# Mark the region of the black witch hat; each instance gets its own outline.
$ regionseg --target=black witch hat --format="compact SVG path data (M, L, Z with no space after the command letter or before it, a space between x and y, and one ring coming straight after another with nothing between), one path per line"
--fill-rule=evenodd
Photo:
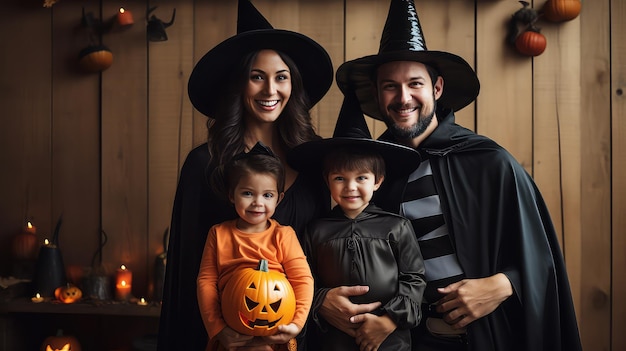
M312 141L298 145L287 153L287 163L299 172L316 172L321 174L324 159L326 155L339 148L348 147L378 153L384 158L387 174L400 175L408 174L417 168L421 160L420 154L414 149L398 144L372 139L363 114L356 96L349 91L345 95L332 138Z
M344 93L349 90L355 90L364 113L372 117L380 120L384 119L378 106L375 94L376 90L374 86L375 69L382 64L394 61L415 61L431 66L437 70L444 80L443 94L438 101L439 106L451 108L456 112L474 101L480 91L480 85L476 74L472 68L463 58L447 52L427 50L425 39L413 0L392 0L381 38L378 54L367 56L346 62L339 67L336 74L337 84Z
M302 34L286 30L275 29L252 4L249 0L239 0L238 7L237 34L225 40L206 53L198 62L191 73L188 84L188 93L193 106L202 113L211 118L215 118L218 104L224 89L223 84L244 55L257 50L270 49L281 52L289 56L296 64L302 76L304 88L308 95L311 107L321 100L331 86L333 78L333 69L331 60L325 49L312 39Z

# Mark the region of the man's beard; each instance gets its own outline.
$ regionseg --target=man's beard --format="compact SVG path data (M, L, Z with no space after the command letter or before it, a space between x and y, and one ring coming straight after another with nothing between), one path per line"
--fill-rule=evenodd
M433 108L431 112L426 115L422 115L420 110L420 114L418 117L417 123L408 128L403 128L396 125L394 121L386 114L385 122L388 128L392 134L399 140L408 140L413 139L423 134L431 123L436 111L436 101L433 97L434 103Z

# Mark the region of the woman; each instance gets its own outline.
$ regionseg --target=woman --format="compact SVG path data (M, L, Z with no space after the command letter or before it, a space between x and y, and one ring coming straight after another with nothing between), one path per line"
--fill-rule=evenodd
M332 84L333 72L331 60L327 53L319 44L302 34L273 28L248 0L241 0L239 4L237 34L214 47L198 62L190 76L188 90L191 101L195 108L210 118L208 142L191 151L182 168L173 210L163 300L159 330L158 350L203 350L207 344L207 335L200 315L196 294L196 279L207 234L212 225L235 217L236 213L228 203L216 195L209 185L208 179L215 169L237 154L250 149L259 141L271 147L284 163L286 151L303 142L319 138L312 127L309 109L321 100ZM292 226L298 234L302 233L305 224L328 209L329 201L319 181L297 173L285 164L287 175L285 197L276 209L274 218L283 224Z

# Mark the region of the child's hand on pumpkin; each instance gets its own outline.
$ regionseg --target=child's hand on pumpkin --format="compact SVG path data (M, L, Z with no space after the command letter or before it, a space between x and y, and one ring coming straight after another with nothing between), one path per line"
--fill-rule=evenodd
M231 348L243 346L247 344L253 337L248 335L240 334L228 327L225 327L215 336L221 345L227 350Z
M300 333L301 329L299 326L294 323L290 323L285 325L279 325L277 333L273 335L264 337L264 340L271 344L283 344L287 343L290 339L294 338Z

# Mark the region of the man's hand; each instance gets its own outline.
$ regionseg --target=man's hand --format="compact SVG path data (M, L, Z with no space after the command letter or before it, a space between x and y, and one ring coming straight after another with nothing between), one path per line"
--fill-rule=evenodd
M329 290L319 311L326 321L335 327L349 335L355 338L355 330L361 325L358 323L351 323L350 317L360 314L370 312L378 308L382 303L376 302L368 304L355 304L350 301L349 297L363 295L369 291L369 287L365 286L342 286Z
M511 284L506 275L501 272L490 277L478 279L465 279L455 283L451 284L444 288L437 288L438 292L446 295L437 302L437 312L444 313L444 321L456 328L462 328L474 321L487 315L492 312L504 301L513 294L513 289Z

